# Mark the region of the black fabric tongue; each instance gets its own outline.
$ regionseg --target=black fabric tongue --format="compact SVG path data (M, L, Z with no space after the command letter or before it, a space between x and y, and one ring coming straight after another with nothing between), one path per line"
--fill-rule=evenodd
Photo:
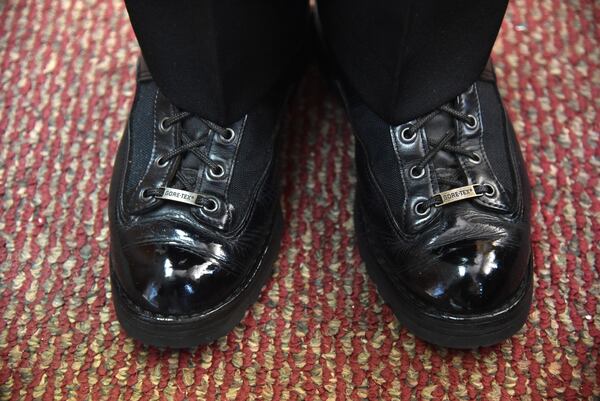
M191 150L186 152L182 156L180 166L180 170L187 179L196 186L198 179L203 170L204 164ZM184 133L191 141L203 138L207 139L207 134L209 130L199 117L191 116L182 121L182 129ZM206 152L206 149L203 145L194 149L200 152Z
M455 154L440 150L435 156L432 161L435 167L436 174L438 178L444 178L467 183L457 157ZM425 125L425 128L428 139L434 143L439 142L449 130L456 130L456 122L454 118L445 112L441 112ZM455 137L449 141L449 145L456 145ZM451 189L442 185L441 190Z

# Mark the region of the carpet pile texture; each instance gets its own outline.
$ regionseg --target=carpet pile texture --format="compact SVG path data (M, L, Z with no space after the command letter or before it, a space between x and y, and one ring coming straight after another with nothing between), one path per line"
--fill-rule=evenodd
M593 0L512 0L493 54L502 94L520 139L533 188L533 251L535 266L534 305L526 325L517 335L501 344L476 351L453 351L427 345L401 328L368 279L354 243L352 209L355 174L353 168L353 138L344 112L313 66L309 69L289 110L285 126L283 205L287 225L275 275L240 325L228 336L210 345L179 352L145 347L124 335L115 319L108 278L107 194L113 159L135 88L134 73L138 49L121 0L0 0L0 400L147 400L469 400L588 400L600 395L600 179L600 2Z

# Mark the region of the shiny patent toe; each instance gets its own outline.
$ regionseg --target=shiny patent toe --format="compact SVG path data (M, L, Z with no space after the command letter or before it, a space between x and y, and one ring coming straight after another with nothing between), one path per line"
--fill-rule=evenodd
M178 315L201 314L217 306L234 293L242 278L232 267L227 265L227 260L220 245L213 244L214 253L201 254L197 250L186 248L180 244L158 244L129 245L123 252L124 256L123 260L114 266L119 266L117 273L122 285L130 299L149 311L167 315Z

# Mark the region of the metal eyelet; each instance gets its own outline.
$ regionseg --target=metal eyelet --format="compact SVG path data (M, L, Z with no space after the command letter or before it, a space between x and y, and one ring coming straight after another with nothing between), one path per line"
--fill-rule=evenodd
M227 143L232 142L234 139L236 134L234 130L231 128L226 128L224 134L219 134L220 139L224 142Z
M411 127L409 126L407 126L401 131L400 136L403 141L409 143L414 141L417 135L417 132L413 132L413 133L409 138L406 134L410 131Z
M417 175L415 168L416 170L418 166L413 166L410 170L410 174L411 178L416 179L422 178L425 174L425 168L422 168L420 172Z
M139 197L141 201L146 202L150 201L153 197L154 196L148 195L147 194L148 188L143 188L139 193Z
M219 203L217 199L213 198L207 198L207 203L205 203L202 207L202 209L206 212L211 213L216 212L219 208Z
M169 162L168 160L164 160L162 156L160 156L156 159L155 164L156 166L160 168L163 168L167 166Z
M215 168L208 168L208 174L210 178L217 179L222 178L225 174L225 170L223 166L219 164L216 164Z
M479 121L474 115L470 114L469 113L468 118L470 120L470 124L469 122L466 122L465 124L469 129L474 130L478 127L479 123Z
M164 134L169 132L171 130L171 126L167 127L165 124L169 117L165 117L159 122L159 126L158 127L160 132Z
M483 184L484 189L485 187L484 195L488 197L494 197L496 193L496 191L495 187L490 184L486 184Z
M420 201L415 204L414 209L415 213L420 216L424 216L430 213L431 207L427 207L427 209L424 205L425 203L424 201Z
M471 156L468 158L471 163L476 164L480 164L482 160L481 156L477 153L475 151L472 155L472 158Z

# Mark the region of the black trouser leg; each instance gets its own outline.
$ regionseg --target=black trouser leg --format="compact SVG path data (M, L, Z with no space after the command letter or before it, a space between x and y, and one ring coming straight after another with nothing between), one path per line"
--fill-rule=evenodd
M407 121L428 112L462 92L478 78L488 59L505 11L508 0L373 0L318 0L320 18L325 37L345 77L368 105L387 122L396 124Z
M143 55L157 84L170 101L181 108L198 114L217 123L226 125L240 118L280 79L288 72L305 39L308 19L308 0L125 0L132 24L142 50Z

